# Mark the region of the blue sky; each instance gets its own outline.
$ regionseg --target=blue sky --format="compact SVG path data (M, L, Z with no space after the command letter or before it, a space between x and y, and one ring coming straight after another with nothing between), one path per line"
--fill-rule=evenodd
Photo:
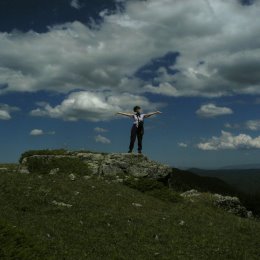
M216 0L181 1L163 0L132 1L116 0L86 1L82 0L54 1L4 1L0 3L0 143L0 162L16 162L23 151L33 149L59 148L74 149L84 149L109 152L127 152L130 138L131 119L114 115L119 111L130 112L135 105L140 105L145 113L160 110L162 114L146 119L143 143L143 153L153 159L178 167L216 168L229 165L258 163L260 154L260 74L260 42L259 23L260 1Z

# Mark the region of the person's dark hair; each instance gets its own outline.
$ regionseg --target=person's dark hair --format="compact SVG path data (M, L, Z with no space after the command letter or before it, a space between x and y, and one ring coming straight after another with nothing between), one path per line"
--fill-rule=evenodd
M135 106L133 109L134 112L137 112L138 109L142 109L141 108L140 106Z

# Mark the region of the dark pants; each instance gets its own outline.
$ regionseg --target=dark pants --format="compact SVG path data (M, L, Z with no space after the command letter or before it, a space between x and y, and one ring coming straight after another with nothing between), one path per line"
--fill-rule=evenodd
M144 130L143 126L141 126L137 128L135 124L134 123L131 129L131 133L130 140L129 150L132 151L134 147L134 144L137 136L138 142L138 151L141 151L142 149L142 140L144 132Z

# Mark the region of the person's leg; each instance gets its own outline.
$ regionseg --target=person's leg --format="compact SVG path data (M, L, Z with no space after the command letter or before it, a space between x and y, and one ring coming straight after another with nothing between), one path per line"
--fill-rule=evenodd
M134 145L136 138L137 130L136 125L133 125L131 129L130 143L129 148L129 152L133 152L132 151L134 147Z
M137 134L138 142L138 153L141 153L142 149L142 141L144 132L143 129L144 128L140 129L139 130Z

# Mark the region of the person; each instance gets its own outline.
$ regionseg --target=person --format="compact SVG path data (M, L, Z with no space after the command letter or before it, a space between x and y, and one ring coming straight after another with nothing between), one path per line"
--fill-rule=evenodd
M119 112L115 114L117 114L127 116L131 118L133 118L134 121L131 129L130 140L129 148L128 153L132 153L134 146L136 138L137 136L138 142L138 153L141 154L142 154L142 143L144 132L144 119L156 114L160 114L163 112L158 111L145 114L141 112L143 111L142 110L140 106L135 106L133 109L134 113L127 113Z

